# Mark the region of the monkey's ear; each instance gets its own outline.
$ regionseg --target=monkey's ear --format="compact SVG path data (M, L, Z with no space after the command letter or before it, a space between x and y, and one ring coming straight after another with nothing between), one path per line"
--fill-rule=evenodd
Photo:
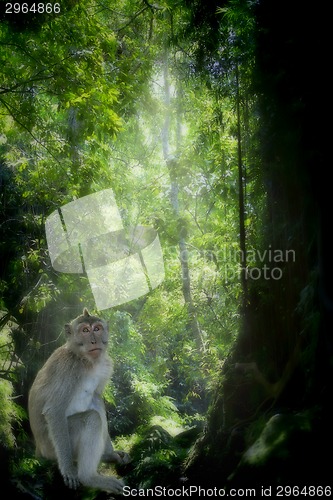
M65 324L65 330L66 336L70 336L72 333L72 329L70 324Z
M87 308L85 307L83 310L83 316L89 316L87 317L91 316Z

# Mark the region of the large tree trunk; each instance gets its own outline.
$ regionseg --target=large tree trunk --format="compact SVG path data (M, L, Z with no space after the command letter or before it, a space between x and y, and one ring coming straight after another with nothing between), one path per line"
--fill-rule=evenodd
M333 359L332 348L333 295L332 290L332 267L316 240L323 243L330 217L325 206L325 196L331 188L325 183L326 159L322 153L324 139L314 129L313 116L319 118L318 96L321 92L321 81L314 76L308 82L307 48L317 55L324 48L320 23L312 20L312 11L286 11L279 0L263 0L257 8L257 26L259 37L257 60L261 99L262 178L267 190L267 220L263 222L262 251L267 241L273 249L283 250L294 248L297 260L283 264L283 277L279 280L248 282L248 304L243 321L243 329L229 358L225 361L208 418L206 430L193 448L185 467L188 482L208 487L255 487L257 496L261 496L261 486L272 488L271 497L276 495L278 486L316 487L323 488L331 483L331 466L324 450L331 449L333 438L330 403ZM307 34L314 29L310 42Z

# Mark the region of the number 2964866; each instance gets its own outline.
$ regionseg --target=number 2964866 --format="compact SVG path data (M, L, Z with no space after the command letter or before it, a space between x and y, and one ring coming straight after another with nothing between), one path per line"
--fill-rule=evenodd
M48 14L59 14L61 11L60 3L45 3L39 2L33 3L29 3L7 2L5 5L5 14Z

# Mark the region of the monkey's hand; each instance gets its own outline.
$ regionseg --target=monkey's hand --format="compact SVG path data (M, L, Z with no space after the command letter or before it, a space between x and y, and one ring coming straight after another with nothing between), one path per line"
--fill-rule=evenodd
M64 482L66 486L72 489L76 489L79 487L80 483L77 472L76 468L72 465L68 467L67 466L66 470L61 470Z
M123 451L119 451L111 450L113 451L104 454L102 458L102 461L108 463L115 463L123 465L125 465L131 462L132 461L131 457L125 452Z
M117 455L117 457L115 461L120 464L125 465L131 462L132 460L132 459L129 454L125 453L127 452L117 450L117 451L113 452Z

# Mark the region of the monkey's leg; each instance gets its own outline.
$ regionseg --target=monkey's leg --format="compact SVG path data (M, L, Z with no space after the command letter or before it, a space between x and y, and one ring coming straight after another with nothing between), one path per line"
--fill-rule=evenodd
M124 483L116 478L111 476L105 476L98 474L97 469L105 448L105 436L103 430L103 424L99 413L94 410L90 410L84 414L83 423L78 444L77 453L78 476L81 483L86 486L100 489L117 494L121 494L123 489Z

